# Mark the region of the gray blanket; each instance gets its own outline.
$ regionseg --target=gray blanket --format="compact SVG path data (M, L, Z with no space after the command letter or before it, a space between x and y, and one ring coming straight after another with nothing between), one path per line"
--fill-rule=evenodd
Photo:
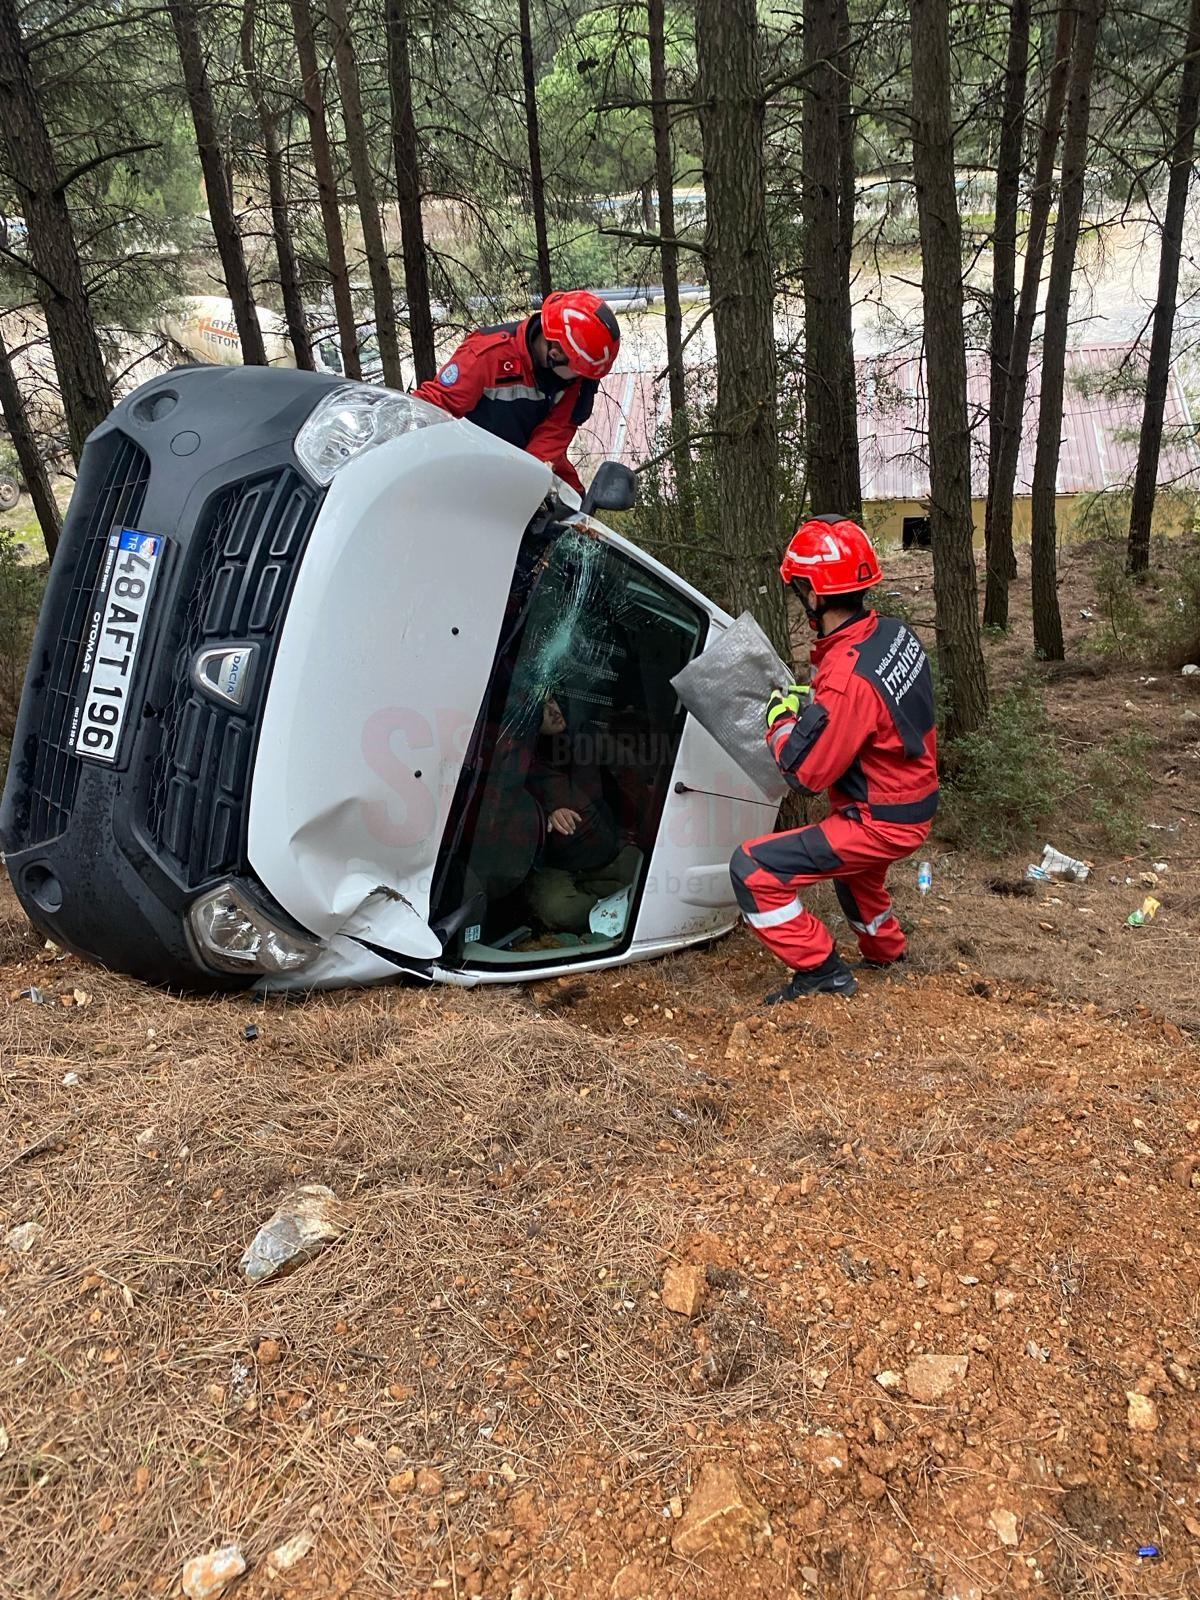
M795 675L780 659L752 614L746 611L699 656L671 680L681 702L768 799L779 801L788 788L765 743L765 707L772 687L785 687Z

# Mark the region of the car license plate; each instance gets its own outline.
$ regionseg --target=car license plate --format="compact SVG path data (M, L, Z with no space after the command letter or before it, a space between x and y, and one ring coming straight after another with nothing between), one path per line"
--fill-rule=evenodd
M71 743L78 755L109 764L115 762L131 695L136 660L148 613L154 584L165 545L163 537L128 529L111 532L84 643Z

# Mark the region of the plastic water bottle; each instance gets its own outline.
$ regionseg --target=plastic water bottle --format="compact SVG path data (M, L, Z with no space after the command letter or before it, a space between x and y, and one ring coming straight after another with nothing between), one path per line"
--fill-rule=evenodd
M927 895L932 885L932 870L931 863L927 860L920 863L917 882L918 889L922 896Z

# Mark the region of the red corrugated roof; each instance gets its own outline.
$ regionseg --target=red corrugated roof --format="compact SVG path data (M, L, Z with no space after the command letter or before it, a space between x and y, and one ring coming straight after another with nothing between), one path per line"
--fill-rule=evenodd
M1069 350L1058 489L1064 495L1130 483L1136 463L1145 377L1145 355L1129 344L1088 344ZM922 500L929 493L923 361L910 354L872 356L858 360L860 456L865 500ZM577 452L589 469L606 457L637 466L657 452L668 415L666 381L656 385L653 371L612 373L601 385L591 420L580 431ZM1159 484L1186 482L1200 487L1200 445L1178 374L1171 373L1165 413L1165 445L1159 462ZM968 403L972 434L972 491L977 498L986 493L987 449L988 359L983 352L968 353ZM1036 355L1030 366L1016 488L1019 496L1031 490L1042 362ZM1184 441L1173 437L1185 429Z

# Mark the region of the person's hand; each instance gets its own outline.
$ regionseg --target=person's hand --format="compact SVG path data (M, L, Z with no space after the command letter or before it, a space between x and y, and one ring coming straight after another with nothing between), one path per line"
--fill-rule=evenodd
M766 722L769 730L784 715L799 716L802 707L811 691L807 685L789 684L786 689L774 688L766 708Z
M550 830L565 836L573 835L582 819L581 814L567 807L560 807L550 814L549 821Z

